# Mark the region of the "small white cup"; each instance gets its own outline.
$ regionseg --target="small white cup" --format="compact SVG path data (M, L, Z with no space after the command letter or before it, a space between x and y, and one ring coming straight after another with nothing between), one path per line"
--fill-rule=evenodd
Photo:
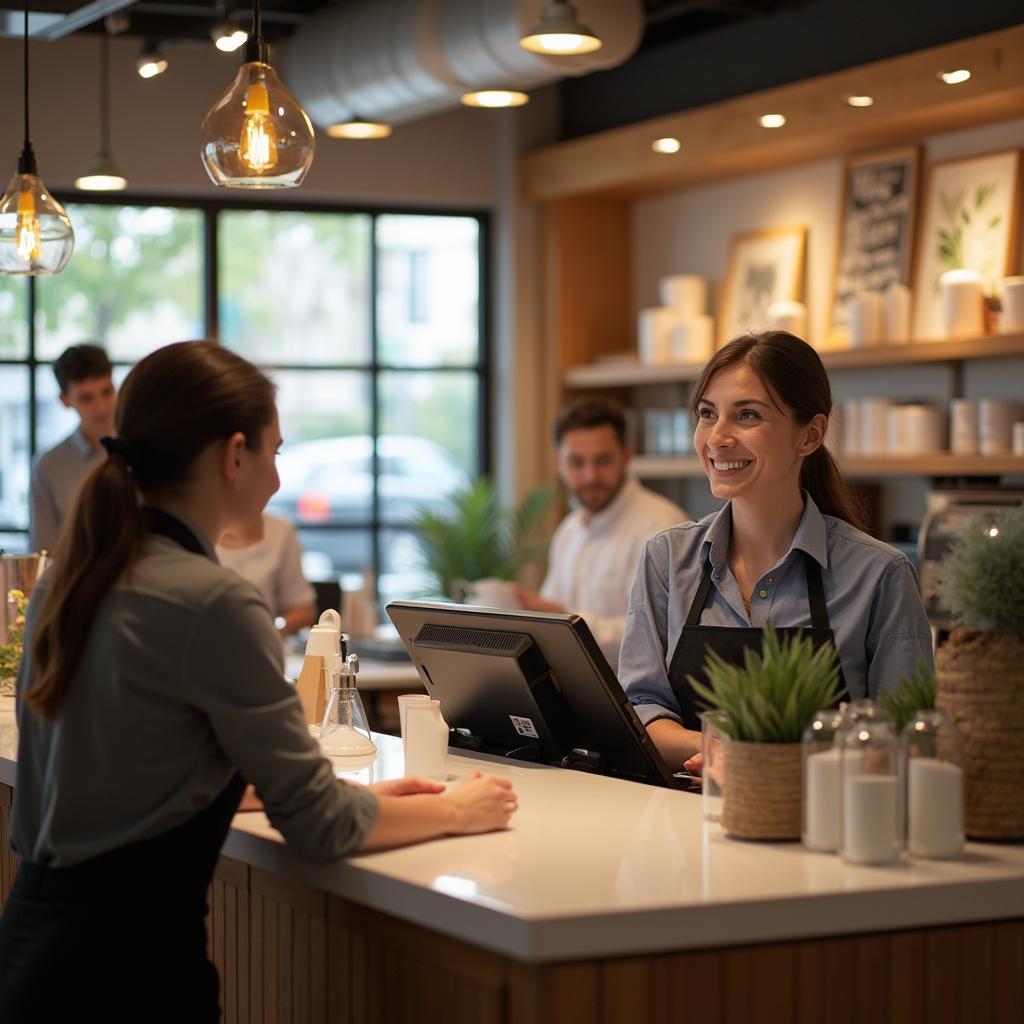
M1015 333L1024 332L1024 276L1003 278L1002 287L1002 311L1000 319L1000 332L1005 333Z
M849 327L851 344L855 347L879 344L884 339L884 300L880 293L868 291L858 292L849 302Z
M397 701L399 710L400 728L400 734L404 744L406 736L407 720L407 708L411 704L429 703L432 698L427 694L404 694L397 697Z
M945 333L947 337L968 337L979 336L984 333L984 278L979 272L964 268L946 271L940 278Z

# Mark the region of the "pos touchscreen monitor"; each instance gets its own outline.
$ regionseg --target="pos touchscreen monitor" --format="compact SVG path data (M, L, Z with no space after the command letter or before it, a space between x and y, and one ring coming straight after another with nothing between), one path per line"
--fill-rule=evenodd
M592 771L619 778L681 788L689 784L676 778L664 763L583 620L578 615L491 609L449 604L394 601L386 609L416 668L427 693L440 700L443 714L453 732L451 744L495 754Z

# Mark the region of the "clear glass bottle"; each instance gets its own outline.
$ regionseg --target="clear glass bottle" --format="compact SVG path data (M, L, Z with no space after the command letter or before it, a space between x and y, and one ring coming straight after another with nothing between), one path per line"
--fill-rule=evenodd
M863 864L884 864L898 859L903 845L903 817L901 787L901 746L887 719L880 716L866 716L857 720L852 717L845 719L841 729L842 825L841 854L845 860Z
M807 849L825 852L836 852L841 841L841 761L842 751L836 741L839 733L843 713L838 709L825 709L818 712L802 736L802 765L804 784L804 814L802 840Z
M321 749L325 755L332 757L371 757L376 755L377 749L372 739L364 707L355 684L358 667L358 655L352 654L345 656L338 669L332 672L332 685L319 736Z
M920 711L903 729L902 740L907 779L907 849L912 856L926 858L949 858L958 856L964 847L964 790L962 740L956 724L940 709Z

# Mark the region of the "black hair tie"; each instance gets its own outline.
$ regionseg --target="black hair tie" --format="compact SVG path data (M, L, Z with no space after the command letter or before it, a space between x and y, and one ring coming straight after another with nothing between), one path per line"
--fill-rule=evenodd
M100 439L100 443L106 450L109 456L118 456L123 460L130 471L137 467L138 454L134 445L128 439L121 437L105 436Z

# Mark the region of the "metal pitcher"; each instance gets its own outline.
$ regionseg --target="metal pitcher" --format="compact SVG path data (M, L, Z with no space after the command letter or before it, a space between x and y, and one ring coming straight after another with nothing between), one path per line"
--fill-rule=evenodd
M0 640L7 641L9 627L13 624L18 613L16 603L7 597L12 589L21 590L28 599L37 581L51 560L47 554L31 553L27 554L0 554L0 578L2 578L2 592L3 622Z

